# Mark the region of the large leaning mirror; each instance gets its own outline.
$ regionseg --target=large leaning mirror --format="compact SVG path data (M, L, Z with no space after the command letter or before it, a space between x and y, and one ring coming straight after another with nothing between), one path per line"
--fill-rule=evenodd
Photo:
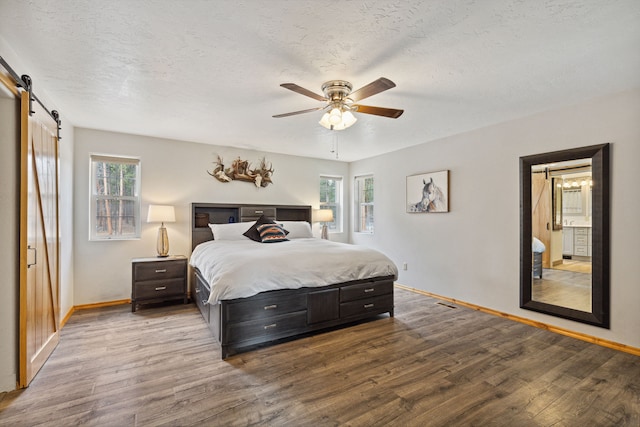
M520 307L606 328L609 326L609 144L599 145L520 157Z

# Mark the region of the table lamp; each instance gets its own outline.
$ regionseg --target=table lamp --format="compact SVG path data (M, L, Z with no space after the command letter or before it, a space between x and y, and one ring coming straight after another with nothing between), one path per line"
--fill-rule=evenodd
M169 253L169 243L167 231L164 225L164 222L175 222L175 213L174 206L166 205L149 205L149 208L147 220L148 223L161 222L161 225L158 230L157 243L157 247L158 257L167 257Z
M315 220L322 223L322 227L321 236L322 239L328 239L328 233L327 222L334 222L333 211L330 209L320 209L316 211Z

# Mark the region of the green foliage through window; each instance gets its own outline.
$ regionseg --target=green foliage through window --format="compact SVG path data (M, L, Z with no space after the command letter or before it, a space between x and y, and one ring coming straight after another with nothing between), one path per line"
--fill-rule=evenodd
M341 177L336 177L320 176L320 209L331 209L333 212L334 221L326 224L330 232L342 232L342 211L341 207L342 179Z
M91 240L140 238L140 202L139 191L140 171L138 159L123 158L100 156L91 156L91 187L92 191L91 198Z
M368 175L366 176L360 176L355 178L354 188L355 196L355 232L373 233L374 229L374 179L372 175Z

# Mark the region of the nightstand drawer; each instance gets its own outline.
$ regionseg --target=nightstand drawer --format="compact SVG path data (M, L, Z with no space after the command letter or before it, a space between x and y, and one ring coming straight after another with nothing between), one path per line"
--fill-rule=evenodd
M138 258L132 259L132 280L131 303L132 312L136 312L136 305L148 302L157 302L161 300L167 300L182 299L185 304L188 302L187 285L187 257L180 255L174 255L167 257L156 257Z
M349 302L340 304L340 318L346 318L361 315L373 312L378 312L383 313L393 308L393 294L390 294L382 296L366 299Z
M186 273L186 267L187 265L186 260L183 262L178 262L174 261L168 262L165 261L137 263L134 264L134 280L137 281L156 280L176 278L183 278Z
M342 287L340 289L340 301L345 302L369 298L381 295L389 294L393 292L393 281L389 280L381 283L367 283Z
M135 283L133 292L134 294L134 299L145 299L160 298L173 295L181 295L185 293L185 282L182 277L177 279L159 280L140 282Z

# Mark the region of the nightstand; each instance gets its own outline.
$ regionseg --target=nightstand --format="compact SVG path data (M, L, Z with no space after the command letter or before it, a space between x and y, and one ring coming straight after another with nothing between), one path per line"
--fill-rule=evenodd
M187 257L180 255L175 256L139 258L132 259L132 282L131 305L132 312L136 312L136 305L146 303L182 299L184 303L188 303L187 286Z

